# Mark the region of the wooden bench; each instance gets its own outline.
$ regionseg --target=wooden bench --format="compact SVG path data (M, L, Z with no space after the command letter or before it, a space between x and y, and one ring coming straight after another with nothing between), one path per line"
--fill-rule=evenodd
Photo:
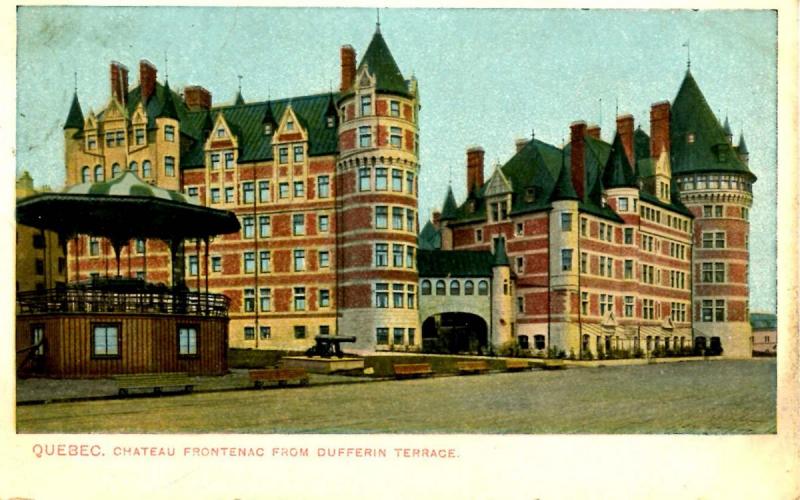
M512 372L517 371L521 371L530 369L530 365L527 359L506 359L505 361L506 367L506 371Z
M433 372L429 363L416 363L414 364L394 364L393 367L396 378L404 378L433 375Z
M456 363L458 372L461 374L477 374L487 372L489 369L488 365L486 361L481 360L479 361L461 361Z
M154 394L160 394L164 388L178 387L190 394L193 390L195 381L190 378L187 373L167 372L169 373L153 373L122 375L114 377L115 381L117 382L119 395L124 396L128 394L131 389L153 389Z
M278 386L285 386L290 381L298 381L301 386L309 384L309 377L305 369L301 368L270 368L268 369L258 369L249 371L249 380L254 383L254 387L259 389L263 387L265 382L277 382Z

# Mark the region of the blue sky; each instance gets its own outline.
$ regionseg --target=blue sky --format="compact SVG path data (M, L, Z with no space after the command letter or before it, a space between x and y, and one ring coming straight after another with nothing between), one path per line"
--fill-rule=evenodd
M770 11L639 11L488 9L382 9L382 32L402 72L418 77L422 107L420 115L420 216L423 221L443 199L449 181L459 202L465 197L465 149L480 144L486 151L486 178L496 160L504 162L513 154L515 138L529 137L533 128L538 139L557 144L569 136L569 123L580 119L601 124L605 141L613 138L615 109L630 114L648 131L650 103L674 99L686 70L686 40L690 40L692 72L710 104L722 120L727 115L736 134L745 133L752 171L758 176L751 219L751 270L751 310L775 310L776 154L776 15ZM37 183L59 188L64 181L62 128L74 89L73 73L78 72L78 92L84 112L101 109L109 99L108 64L115 59L130 67L131 87L138 81L138 61L145 58L156 64L163 83L166 51L171 87L199 84L211 90L216 103L233 101L240 74L246 101L311 94L339 87L339 46L350 43L362 55L375 29L375 9L159 8L26 7L18 8L17 101L17 172L29 170Z

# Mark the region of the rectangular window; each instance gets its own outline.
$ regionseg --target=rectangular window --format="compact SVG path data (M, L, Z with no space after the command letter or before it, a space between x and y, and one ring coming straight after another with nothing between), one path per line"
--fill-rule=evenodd
M305 251L301 249L297 249L293 251L294 271L305 271Z
M164 137L165 141L172 142L174 142L175 129L174 126L170 125L165 125L164 130Z
M293 147L293 162L295 163L299 163L303 162L304 158L304 152L303 147L302 145L298 145Z
M317 198L328 198L330 194L330 182L328 176L319 176L317 179Z
M516 256L516 269L517 273L523 273L524 269L524 259L522 256L518 256L517 258Z
M563 271L572 271L572 255L573 249L561 249L561 267Z
M397 230L403 230L403 215L404 211L402 208L394 207L392 209L392 229Z
M269 181L259 181L258 186L259 184L259 202L261 203L270 202L270 186Z
M407 308L410 309L414 309L415 305L415 286L413 285L408 285L407 298Z
M375 206L375 229L388 229L388 207L384 206Z
M220 162L220 154L218 153L212 153L210 156L210 166L211 170L215 170L218 169Z
M271 310L271 288L260 288L259 293L260 306L260 310L266 312Z
M626 259L624 262L624 279L634 279L633 272L634 261L630 259Z
M609 257L606 262L607 266L606 271L606 276L614 278L613 277L613 258Z
M390 103L390 116L397 117L401 116L400 115L400 105L399 101L391 100Z
M253 238L254 234L254 224L255 224L253 216L244 216L242 219L242 232L244 238Z
M375 267L388 267L388 244L384 243L377 243L375 246Z
M712 215L713 206L709 205L704 205L703 208L703 216L706 217L711 217Z
M325 268L329 267L330 263L330 256L329 251L326 250L322 250L318 252L319 266L321 268Z
M718 218L724 217L723 216L723 207L722 205L718 205L714 207L714 212L715 212L714 216Z
M226 187L224 193L225 191L225 203L233 203L234 201L234 188L232 187Z
M317 221L318 219L318 231L321 233L325 233L329 232L329 216L327 215L319 215Z
M403 308L404 302L404 298L405 286L402 284L392 284L392 302L394 308Z
M254 340L255 338L255 330L253 326L245 326L243 332L244 336L244 340Z
M259 218L259 237L264 238L271 236L271 216L261 215Z
M243 258L244 262L244 273L253 273L255 270L255 255L253 251L244 252Z
M40 357L44 355L44 344L42 341L44 337L44 325L33 325L31 331L31 337L32 345L36 345L39 344L34 353L34 355Z
M366 191L370 190L370 170L363 167L359 169L359 191Z
M392 169L392 191L402 192L402 171L397 169Z
M167 177L175 177L175 161L174 157L170 156L166 156L164 159L164 172Z
M714 248L725 248L726 244L725 243L725 233L723 232L716 232L714 237Z
M376 329L376 345L388 345L389 328L380 327Z
M90 256L95 256L99 255L99 241L94 237L90 237L89 242L89 252Z
M402 144L402 131L400 127L390 127L390 145L393 147L400 148Z
M135 138L135 144L138 145L143 145L144 143L145 137L145 133L144 128L138 127L137 127L134 132Z
M589 309L589 293L587 292L581 292L581 314L586 315L588 315Z
M719 322L725 322L725 300L718 299L715 302L714 321Z
M116 137L116 146L120 146L124 145L125 135L124 131L117 131L115 135Z
M199 195L199 189L196 187L188 187L187 190L187 195L191 198L197 198Z
M119 342L120 344L120 328L118 324L95 324L92 330L92 357L119 357L120 353Z
M613 295L608 294L601 294L599 303L600 311L600 315L603 316L608 312L613 312Z
M702 248L713 248L714 242L714 233L708 232L704 232L702 235Z
M245 288L244 291L244 298L243 302L244 312L253 312L255 309L255 290L251 288Z
M261 326L259 327L260 333L260 337L262 340L266 340L271 338L271 327L269 326Z
M606 257L604 256L600 256L599 259L599 267L598 271L600 276L605 276L606 264Z
M253 182L243 182L242 185L242 199L243 203L251 204L255 202L255 187Z
M572 230L572 213L561 212L561 228L562 232L568 232Z
M408 328L407 332L408 334L408 345L414 345L415 343L415 329L413 328Z
M330 305L330 290L326 289L320 289L319 292L319 307L329 307Z
M404 249L403 245L397 244L392 244L392 261L394 267L403 267L403 261Z
M372 113L371 109L371 96L364 95L366 96L361 96L360 102L361 104L360 108L361 112L361 116L369 115Z
M279 158L279 163L282 164L287 164L288 162L288 147L280 147L278 148Z
M289 197L289 186L288 182L282 182L280 183L279 184L279 198L284 199Z
M580 221L580 230L581 236L587 236L588 226L588 220L585 218L581 218Z
M215 256L211 257L211 267L212 272L221 272L222 268L222 260L221 256Z
M231 169L233 168L234 156L233 152L225 152L224 154L225 166L226 169Z
M618 205L619 211L622 211L627 212L629 208L628 202L628 198L624 197L618 199Z
M301 311L305 310L305 287L294 287L293 291L293 295L294 311Z
M644 319L654 319L654 299L642 299L642 311Z
M401 345L403 344L405 329L403 328L393 328L393 344L396 345Z
M359 147L366 148L371 146L371 131L369 126L363 126L359 128Z
M588 273L588 254L585 252L581 252L580 271L582 273Z
M713 300L703 300L701 304L702 304L701 311L701 322L709 322L713 321Z
M633 317L634 313L634 296L624 296L624 309L623 313L625 317Z
M406 175L406 192L410 194L413 194L414 190L414 174L411 172L407 172Z
M476 242L482 242L483 240L483 234L482 229L476 229L475 234L475 238Z
M410 245L406 247L406 267L409 268L413 268L414 266L414 247Z
M188 270L190 276L197 276L199 271L198 259L198 255L190 255L188 258Z
M198 353L197 338L197 328L194 326L179 326L178 331L178 352L179 356L196 356Z
M634 244L634 232L633 228L625 228L624 231L624 243L630 245Z
M270 272L271 262L271 253L269 250L259 251L259 272L266 273Z
M606 229L606 224L604 223L599 223L599 233L598 235L600 240L605 240L605 236L606 232L605 227Z
M298 235L305 235L305 231L304 214L293 214L292 221L293 235L297 236Z
M106 133L106 146L109 147L113 147L114 145L114 134L113 132L110 132Z
M375 283L375 308L389 308L389 300L388 295L389 295L387 283Z
M406 230L410 232L414 232L414 224L415 220L414 211L411 209L406 209Z
M302 339L306 338L306 326L302 325L295 325L294 328L294 338L297 339Z
M302 181L294 181L293 185L293 189L294 197L297 198L304 197L304 182Z
M375 169L375 189L379 191L386 191L388 188L388 169L383 167L379 167Z

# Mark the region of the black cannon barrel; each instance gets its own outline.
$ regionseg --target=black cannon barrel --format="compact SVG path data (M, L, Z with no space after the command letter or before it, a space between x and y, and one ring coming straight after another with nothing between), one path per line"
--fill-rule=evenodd
M315 341L320 342L343 343L353 343L357 340L355 336L342 336L320 335L315 336Z

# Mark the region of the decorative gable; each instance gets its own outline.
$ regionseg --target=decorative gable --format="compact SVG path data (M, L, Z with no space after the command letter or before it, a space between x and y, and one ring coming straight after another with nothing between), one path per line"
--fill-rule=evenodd
M617 327L617 321L613 310L608 310L602 320L602 327Z
M238 149L238 137L233 132L226 120L223 113L218 113L215 120L213 128L205 144L205 150L224 149Z
M88 114L85 120L84 130L97 130L97 118L94 112L90 109Z
M147 118L146 113L141 102L140 102L135 109L131 120L134 125L143 125L147 123Z
M364 64L358 73L356 77L357 85L360 88L369 88L375 86L375 76L371 73L369 71L368 63L364 63Z
M108 123L120 121L125 121L127 118L127 114L126 110L122 107L120 103L114 99L111 99L105 110L104 110L102 119L104 123L108 124Z
M495 170L486 185L484 196L488 198L506 195L513 192L512 187L510 182L503 173L498 162L495 166Z
M299 142L303 142L308 140L308 134L298 118L290 103L286 108L279 121L278 127L274 136L273 143Z

